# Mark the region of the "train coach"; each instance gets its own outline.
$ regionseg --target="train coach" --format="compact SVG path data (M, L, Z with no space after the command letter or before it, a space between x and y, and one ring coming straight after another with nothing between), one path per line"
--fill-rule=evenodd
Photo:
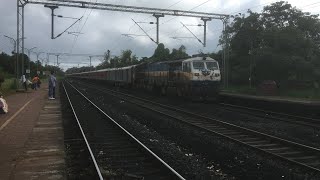
M119 68L111 68L88 72L69 74L68 76L80 78L100 80L110 83L116 86L124 86L128 87L142 88L158 92L163 95L173 91L179 96L187 96L214 97L218 95L221 78L219 66L217 61L209 57L195 57L191 58L172 61L165 61L149 63L144 63L136 65Z
M65 76L70 77L84 79L89 79L106 82L115 86L132 86L134 83L134 70L136 65L132 65L134 66L130 66L119 68L112 68L104 69L93 71L77 73L68 74Z

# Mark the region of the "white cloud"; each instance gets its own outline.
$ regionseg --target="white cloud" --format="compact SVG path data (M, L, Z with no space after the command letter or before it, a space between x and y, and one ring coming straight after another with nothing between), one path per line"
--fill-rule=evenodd
M83 19L72 27L69 31L77 32L83 27L81 33L74 46L74 41L75 37L66 33L54 40L51 40L51 21L50 10L40 5L36 5L28 4L25 9L25 35L27 38L24 45L28 48L36 46L39 51L52 52L67 52L93 54L102 54L110 48L112 55L119 55L123 49L131 49L138 57L151 56L156 46L148 37L140 37L128 38L121 35L126 33L135 34L145 34L133 22L131 18L137 21L156 21L152 15L107 11L60 7L54 13L66 16L79 18L84 15ZM262 6L275 1L269 0L200 0L196 1L192 0L164 0L160 1L144 0L97 0L101 3L120 4L125 5L174 9L200 11L205 12L229 14L241 11L243 14L249 7L254 11L261 11ZM198 18L166 16L160 19L160 42L170 49L185 45L189 54L196 53L200 50L207 52L211 52L217 50L218 40L222 30L222 24L220 20L213 20L208 22L207 35L207 47L203 48L201 44L195 39L187 39L175 40L170 37L192 37L192 34L182 26L180 22L187 24L195 24L204 23ZM12 37L16 37L16 0L0 0L0 50L10 54L13 46L8 39L2 35L7 35ZM307 2L298 0L289 0L294 6L313 13L318 13L320 9L320 4L316 0L312 0ZM63 31L76 20L55 18L55 35ZM78 63L87 62L86 58L72 57L61 57L61 62L67 61L78 62L73 64L77 66ZM149 30L148 33L153 39L156 39L156 32L155 25L141 24L144 30ZM192 32L197 35L199 39L203 40L203 27L189 27ZM93 64L100 63L97 59ZM196 7L204 2L208 2L198 7ZM40 56L45 59L45 54ZM50 57L52 62L54 57ZM32 55L33 60L36 57ZM90 1L95 3L95 0Z

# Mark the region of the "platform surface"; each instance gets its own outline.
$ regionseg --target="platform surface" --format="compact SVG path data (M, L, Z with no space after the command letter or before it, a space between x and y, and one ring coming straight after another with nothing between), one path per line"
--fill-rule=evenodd
M61 115L60 102L58 98L55 100L48 100L47 89L45 86L36 91L28 90L30 92L14 94L4 98L7 100L9 107L9 113L4 115L0 115L0 179L65 179L65 159L63 137L63 127Z

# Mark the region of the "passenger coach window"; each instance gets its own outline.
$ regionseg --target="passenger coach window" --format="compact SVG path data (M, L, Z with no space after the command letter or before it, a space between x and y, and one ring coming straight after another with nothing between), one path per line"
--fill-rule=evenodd
M189 61L187 64L187 72L191 72L191 65Z
M183 72L187 72L187 63L183 63Z
M191 66L190 62L186 63L183 63L183 71L186 72L191 72Z

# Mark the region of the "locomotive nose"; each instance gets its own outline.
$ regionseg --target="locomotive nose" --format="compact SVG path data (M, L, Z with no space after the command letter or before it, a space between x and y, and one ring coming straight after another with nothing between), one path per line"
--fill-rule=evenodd
M202 69L202 73L205 77L206 76L210 75L211 71L206 69L204 69L203 71Z

